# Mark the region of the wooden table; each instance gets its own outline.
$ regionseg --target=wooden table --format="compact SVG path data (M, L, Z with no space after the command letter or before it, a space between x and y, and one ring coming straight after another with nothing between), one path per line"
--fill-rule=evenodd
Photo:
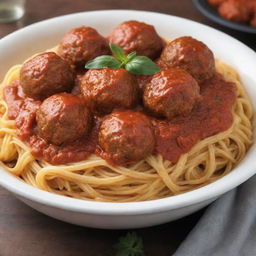
M117 241L119 236L126 234L126 230L115 231L91 229L72 225L61 222L41 214L30 208L22 203L5 190L0 188L0 256L98 256L111 255L112 249L112 245ZM26 14L21 20L15 23L5 24L0 24L0 38L18 29L35 22L56 16L76 12L103 9L132 9L145 10L165 13L188 18L209 25L225 32L235 37L256 50L255 35L244 34L227 29L213 23L201 15L195 8L190 0L140 0L136 1L130 0L44 0L42 1L34 0L27 1ZM160 256L171 255L177 248L200 218L204 211L204 209L190 216L177 221L155 227L137 230L138 234L142 236L144 243L145 251L147 256Z

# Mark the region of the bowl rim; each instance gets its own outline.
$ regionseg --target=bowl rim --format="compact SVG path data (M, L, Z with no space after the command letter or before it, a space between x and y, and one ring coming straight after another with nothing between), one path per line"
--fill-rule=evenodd
M112 202L102 202L88 201L66 197L38 189L23 182L7 171L0 167L0 185L14 194L18 197L56 208L67 210L75 212L88 213L102 215L135 215L159 213L189 206L216 198L239 185L245 181L256 173L256 162L250 157L234 168L232 172L212 183L197 189L181 194L170 197L155 200L139 202L116 203ZM251 49L236 39L222 32L208 26L183 18L171 15L145 11L133 10L121 10L101 10L85 12L74 13L45 20L38 22L21 29L6 36L0 40L0 47L4 44L6 44L16 36L24 32L40 26L46 23L55 22L64 18L82 15L86 15L87 13L99 15L104 13L120 15L128 15L135 12L142 15L156 16L175 19L181 22L187 22L192 23L199 27L207 29L215 33L217 32L220 37L224 37L230 40L235 44L242 48L251 59L254 58L254 62L256 67L256 53ZM256 148L255 143L247 153L256 157ZM247 168L245 169L244 164Z

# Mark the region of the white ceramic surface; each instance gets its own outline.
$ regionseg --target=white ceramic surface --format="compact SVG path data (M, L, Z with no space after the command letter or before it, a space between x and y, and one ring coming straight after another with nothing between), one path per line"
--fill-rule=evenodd
M0 40L0 81L10 66L22 61L32 55L56 45L67 30L74 27L82 25L92 26L106 36L116 25L125 20L134 19L152 24L163 38L172 39L180 36L189 35L203 41L213 50L215 57L220 58L237 69L256 110L256 53L240 42L225 34L209 27L189 20L168 15L149 12L120 10L102 11L78 13L51 19L34 24L9 35ZM119 229L117 228L125 228L145 227L167 222L187 215L207 205L221 195L242 183L256 173L256 150L254 144L243 161L230 174L215 182L199 189L179 195L163 199L145 202L123 203L113 203L91 202L60 196L36 189L20 181L4 170L0 169L0 185L10 191L27 204L41 212L53 217L67 222L90 227Z

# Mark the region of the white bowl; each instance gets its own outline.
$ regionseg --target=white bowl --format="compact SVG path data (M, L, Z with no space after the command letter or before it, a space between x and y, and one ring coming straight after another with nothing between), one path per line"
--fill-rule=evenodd
M108 34L113 27L125 20L134 19L152 24L163 38L170 39L185 35L190 35L204 42L213 50L215 57L219 58L233 66L239 73L253 104L256 110L256 78L255 74L256 64L256 53L237 40L223 33L204 25L185 19L163 14L141 11L113 10L109 11L98 11L73 14L55 18L34 24L9 35L0 40L0 78L2 78L9 68L16 63L20 63L31 55L57 45L65 32L71 28L82 25L92 26L104 35ZM163 223L180 218L198 210L213 201L218 197L242 183L256 173L256 150L254 144L251 148L242 162L231 173L211 184L187 193L167 198L144 202L118 203L91 202L60 196L39 190L20 181L5 170L0 169L0 185L10 191L21 200L35 209L55 218L68 222L84 226L91 227L114 229L145 227Z

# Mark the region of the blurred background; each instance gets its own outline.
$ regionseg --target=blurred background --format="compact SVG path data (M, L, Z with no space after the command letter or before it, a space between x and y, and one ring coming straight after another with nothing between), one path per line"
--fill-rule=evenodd
M0 24L0 38L16 30L28 25L45 19L76 12L113 9L131 9L144 10L164 13L179 16L200 22L212 26L233 36L256 50L256 34L251 34L235 31L217 24L211 21L200 13L194 5L192 0L115 0L42 0L44 1L36 0L27 0L25 6L25 16L16 22ZM0 0L0 5L2 1L13 1L11 0ZM25 0L17 0L21 2Z

